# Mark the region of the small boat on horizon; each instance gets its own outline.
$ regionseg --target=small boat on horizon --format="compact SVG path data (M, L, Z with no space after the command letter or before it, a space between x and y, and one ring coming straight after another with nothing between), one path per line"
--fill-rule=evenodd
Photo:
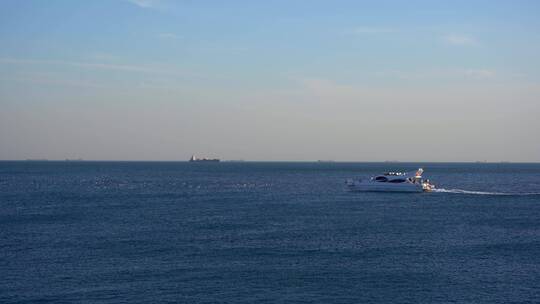
M427 192L432 191L435 187L428 179L424 180L422 177L423 169L421 167L416 171L403 173L401 172L388 172L381 175L375 176L368 179L348 179L346 182L347 187L352 191L361 191L392 192Z
M216 158L209 158L203 157L205 158L199 158L194 155L192 155L192 156L189 160L189 162L220 162L220 159Z

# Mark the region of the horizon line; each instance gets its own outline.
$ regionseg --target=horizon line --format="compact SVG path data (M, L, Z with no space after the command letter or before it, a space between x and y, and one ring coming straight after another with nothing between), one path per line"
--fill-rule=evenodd
M394 160L390 161L368 160L253 160L233 159L227 160L220 160L220 163L277 163L389 163L457 163L488 164L533 164L540 163L540 161L489 161L479 160L455 161L412 161L408 160L404 161ZM49 159L41 158L39 159L0 159L0 162L184 162L189 163L189 160L126 160L108 159L104 160L92 159Z

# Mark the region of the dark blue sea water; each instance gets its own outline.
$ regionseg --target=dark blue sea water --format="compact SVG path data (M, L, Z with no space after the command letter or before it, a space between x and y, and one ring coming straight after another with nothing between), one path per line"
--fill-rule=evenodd
M540 164L279 163L88 162L0 162L0 303L536 303L540 302ZM346 178L368 176L386 171L413 170L423 166L427 177L443 190L433 193L351 193L343 185Z

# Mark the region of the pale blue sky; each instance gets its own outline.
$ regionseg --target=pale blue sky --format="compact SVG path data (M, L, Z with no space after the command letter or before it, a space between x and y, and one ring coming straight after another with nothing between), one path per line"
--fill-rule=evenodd
M51 158L170 160L186 159L193 153L232 159L265 160L313 160L320 159L353 160L471 161L478 160L540 161L540 59L540 1L175 1L169 0L31 1L3 0L0 11L0 159Z

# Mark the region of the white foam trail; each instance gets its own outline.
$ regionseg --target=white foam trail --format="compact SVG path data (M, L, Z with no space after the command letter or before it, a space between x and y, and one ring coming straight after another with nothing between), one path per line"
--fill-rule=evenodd
M446 189L440 188L442 189L433 189L432 192L448 193L465 194L485 195L507 195L506 193L492 192L475 191L471 191L459 189Z
M511 193L495 192L473 191L458 189L447 189L441 188L439 189L433 189L432 192L447 193L463 194L480 195L494 195L515 196L521 196L536 195L540 195L540 193Z

